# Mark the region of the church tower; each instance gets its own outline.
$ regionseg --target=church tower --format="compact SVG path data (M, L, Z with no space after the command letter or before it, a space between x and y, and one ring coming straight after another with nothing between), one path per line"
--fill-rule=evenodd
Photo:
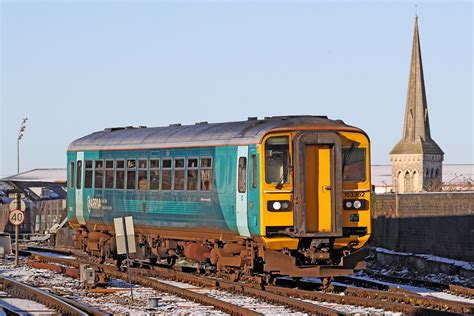
M392 185L395 192L401 193L431 191L437 191L441 189L442 173L442 163L444 154L441 149L431 137L424 81L418 26L418 17L416 16L415 21L412 52L407 97L402 139L397 143L390 153L392 165Z

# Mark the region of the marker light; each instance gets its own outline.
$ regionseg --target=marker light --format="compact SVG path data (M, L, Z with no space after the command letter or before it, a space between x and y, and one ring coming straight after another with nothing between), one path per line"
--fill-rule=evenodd
M347 201L346 204L346 208L348 208L348 209L352 207L352 202L351 201Z
M282 206L280 202L277 201L273 203L273 209L275 210L279 210L281 207Z
M282 204L281 205L283 209L289 209L290 206L288 202L284 201L280 203Z
M361 202L359 200L355 200L357 201L354 201L354 208L359 209L361 206Z

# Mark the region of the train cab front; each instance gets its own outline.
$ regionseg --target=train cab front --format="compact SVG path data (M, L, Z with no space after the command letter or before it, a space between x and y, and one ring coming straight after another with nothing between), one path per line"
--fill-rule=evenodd
M349 274L355 269L365 268L366 249L361 249L371 235L370 148L368 137L362 131L310 131L306 130L266 135L263 142L261 169L262 173L262 189L261 232L266 246L262 254L265 264L264 268L266 272L297 277L329 277Z

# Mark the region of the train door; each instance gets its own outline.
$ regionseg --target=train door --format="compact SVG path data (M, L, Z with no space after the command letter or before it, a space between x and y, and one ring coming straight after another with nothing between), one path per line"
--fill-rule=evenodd
M83 170L85 166L84 165L84 152L77 152L76 157L76 178L75 176L76 184L76 192L75 196L76 216L79 224L86 224L84 216L83 197L84 174Z
M239 146L237 152L237 162L236 170L237 174L236 189L236 221L239 234L244 237L251 237L249 230L248 223L248 184L247 186L248 180L247 168L248 164L248 146Z
M339 136L333 132L306 132L299 135L295 138L295 177L300 181L295 181L295 191L296 199L300 202L295 205L295 214L296 230L299 235L314 236L339 236L342 232L342 185L341 148Z
M332 208L331 193L332 187L331 166L333 165L331 152L334 146L328 145L322 145L307 144L305 147L305 171L306 169L305 186L306 224L306 231L311 233L316 232L327 232L331 231L332 218L331 213Z

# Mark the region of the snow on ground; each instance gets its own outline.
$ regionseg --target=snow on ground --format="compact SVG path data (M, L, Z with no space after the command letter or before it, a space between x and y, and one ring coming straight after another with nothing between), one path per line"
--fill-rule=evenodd
M309 303L315 304L336 310L341 312L345 314L362 316L363 315L377 315L392 316L396 316L403 315L403 313L386 311L382 309L363 307L356 306L352 305L344 305L333 303L323 302L311 300L302 300Z
M178 282L174 281L166 280L159 279L159 281L175 286L193 291L202 294L236 305L256 311L264 315L296 315L300 316L307 315L304 313L296 312L283 306L276 305L267 303L258 299L251 297L235 293L230 293L223 291L218 290L199 287L185 283Z
M401 256L413 256L425 259L425 260L444 263L455 266L460 267L467 270L474 270L474 263L465 261L451 259L449 258L435 256L431 254L420 254L412 253L398 252L383 248L378 247L374 249L376 250L376 252L389 254Z
M398 267L381 265L381 263L368 261L368 269L378 273L403 277L419 279L435 282L456 284L467 287L474 287L474 278L469 278L456 274L434 273L429 273L417 271L416 267ZM461 267L468 270L474 270L474 263L446 258L432 256L432 255L397 252L382 248L376 248L376 251L379 252L403 256L416 256L424 258L427 260L431 260L448 263L454 266Z
M358 273L358 274L351 276L362 280L366 280L390 286L393 286L405 290L417 293L423 296L429 296L442 299L467 303L474 304L474 299L471 299L447 293L425 288L408 285L404 285L396 283L387 282L372 278L368 276L364 273Z
M33 269L26 266L21 266L15 269L11 261L0 260L0 274L32 286L72 299L89 304L107 312L115 314L120 313L132 315L160 315L175 314L198 315L223 315L225 314L211 306L205 306L165 293L158 292L152 289L135 285L133 289L134 293L134 301L131 303L129 287L128 283L114 280L111 285L121 291L113 293L93 293L81 286L79 280L63 276L49 270ZM159 302L157 307L152 309L148 308L148 298L159 298Z
M17 313L20 315L37 315L35 316L44 315L56 315L55 311L42 304L26 299L17 298L11 297L7 297L3 298L0 298L0 308L5 308L10 311Z

